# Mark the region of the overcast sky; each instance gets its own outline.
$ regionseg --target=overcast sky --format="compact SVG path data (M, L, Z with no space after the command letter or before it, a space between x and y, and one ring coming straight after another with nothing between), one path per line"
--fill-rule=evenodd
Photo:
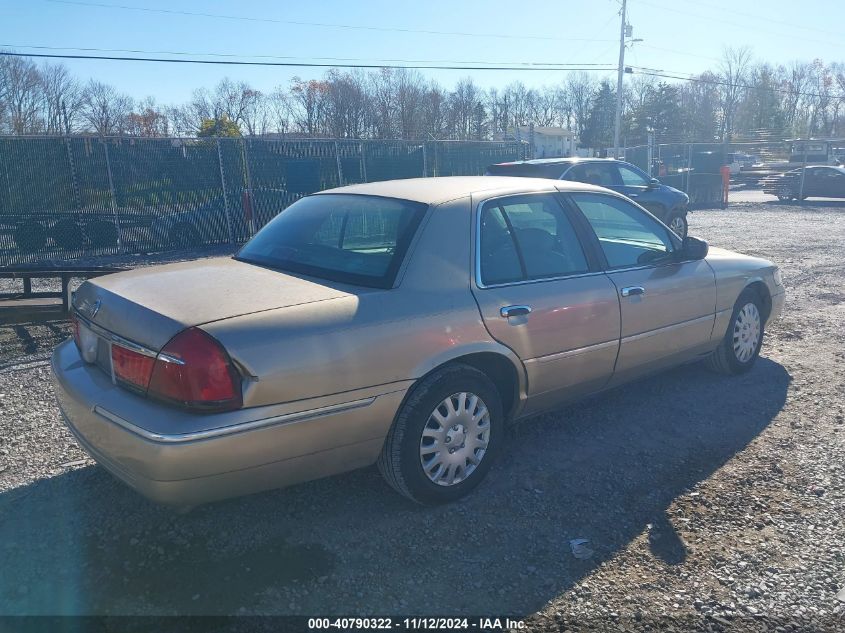
M394 59L460 62L528 62L617 65L620 0L486 0L482 2L453 0L311 0L307 1L227 0L0 0L0 46L30 52L51 52L28 47L124 49L230 55L295 57L299 61L325 61L316 58L355 58L372 64ZM629 0L629 18L635 37L644 39L630 48L625 63L673 72L696 73L715 66L724 47L750 46L756 59L778 64L798 60L845 61L845 0L764 0L750 3L733 0ZM264 91L288 83L291 77L319 78L324 69L235 67L105 61L70 60L63 62L80 78L95 77L139 98L152 94L161 104L187 100L194 88L212 85L225 76L245 80ZM454 71L426 70L422 73L449 88L457 79L470 75L480 86L504 85L517 79L532 87L559 82L561 72Z

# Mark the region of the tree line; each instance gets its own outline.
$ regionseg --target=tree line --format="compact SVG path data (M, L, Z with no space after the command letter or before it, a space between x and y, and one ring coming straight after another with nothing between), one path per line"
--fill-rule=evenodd
M152 96L137 100L96 79L80 80L60 63L37 63L26 57L0 56L0 134L19 135L97 134L148 137L181 136L246 136L277 135L336 138L488 140L521 126L559 126L575 131L583 147L606 148L612 144L616 98L615 81L584 72L566 72L558 84L532 88L517 80L503 87L481 88L471 76L458 81L450 90L413 69L386 68L372 71L331 69L320 79L295 78L271 91L261 91L244 81L225 78L212 88L197 88L186 103L163 105ZM754 59L748 48L726 49L716 67L682 82L638 72L627 76L623 96L622 138L627 146L643 144L651 132L659 142L779 139L791 137L845 136L845 64L814 60L775 65Z

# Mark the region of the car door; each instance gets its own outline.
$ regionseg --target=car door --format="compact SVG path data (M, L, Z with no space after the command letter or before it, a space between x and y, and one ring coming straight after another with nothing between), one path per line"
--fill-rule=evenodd
M682 261L675 255L681 243L670 231L627 200L606 193L569 193L569 198L582 214L594 232L594 238L605 261L607 274L619 295L621 314L621 341L612 384L625 381L639 374L671 365L709 350L714 323L716 299L715 274L705 260Z
M522 360L526 370L528 387L526 413L544 409L570 397L597 390L606 385L612 373L618 350L620 327L619 301L615 286L601 270L595 253L585 249L581 241L587 234L585 226L576 227L573 221L574 211L563 206L556 193L507 196L475 203L475 281L473 291L487 329L495 339L512 349Z
M632 166L625 164L619 163L615 165L619 173L619 179L621 186L615 189L627 197L632 199L653 212L654 212L650 206L656 202L654 192L655 191L650 185L650 178L645 174Z
M807 167L804 169L803 180L803 187L801 181L801 173L799 169L798 174L798 188L804 197L814 197L822 195L819 191L820 186L819 169L815 167Z
M816 196L825 197L845 197L845 173L834 168L818 168L819 173L816 179L818 183Z

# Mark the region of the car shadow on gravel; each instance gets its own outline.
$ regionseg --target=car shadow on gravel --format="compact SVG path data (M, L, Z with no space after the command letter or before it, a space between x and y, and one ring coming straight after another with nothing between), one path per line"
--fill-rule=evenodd
M762 357L751 373L733 378L714 375L695 364L640 381L514 426L509 433L509 448L482 484L470 497L451 505L428 508L413 505L392 492L372 468L285 489L200 507L185 516L149 503L96 466L88 466L0 494L0 613L166 613L445 614L531 614L628 546L642 547L642 556L654 556L669 566L682 566L689 549L672 525L681 518L667 514L670 504L720 468L768 426L784 405L790 376L782 366ZM584 560L573 556L570 540L587 539L594 553Z

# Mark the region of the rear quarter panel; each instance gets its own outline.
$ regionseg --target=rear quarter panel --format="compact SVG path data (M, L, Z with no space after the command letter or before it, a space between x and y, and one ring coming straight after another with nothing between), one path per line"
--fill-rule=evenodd
M255 379L248 380L243 396L248 407L341 393L381 385L388 391L391 385L418 378L439 365L464 354L485 351L498 351L516 360L510 350L493 341L485 329L470 290L470 225L469 197L433 207L424 222L418 240L412 248L398 286L388 290L360 289L340 298L252 314L206 324L203 328L222 342L235 360Z

